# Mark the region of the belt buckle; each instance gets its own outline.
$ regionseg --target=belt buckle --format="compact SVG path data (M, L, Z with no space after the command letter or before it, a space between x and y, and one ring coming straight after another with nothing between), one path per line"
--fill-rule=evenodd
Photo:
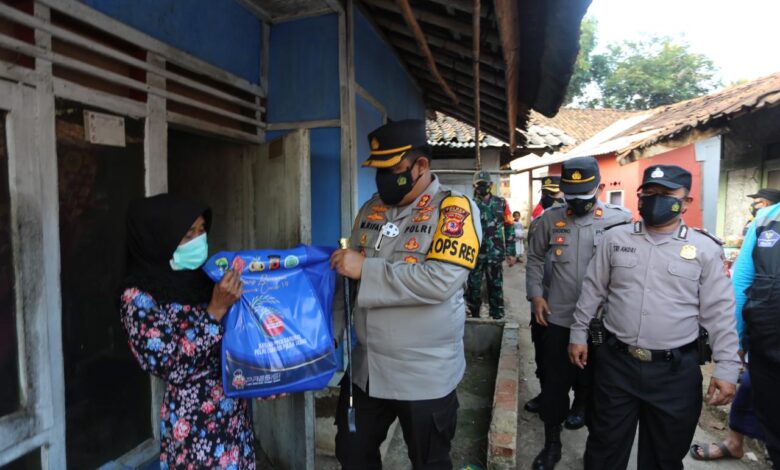
M628 346L628 353L633 357L638 360L642 362L652 362L652 353L650 350L633 346Z

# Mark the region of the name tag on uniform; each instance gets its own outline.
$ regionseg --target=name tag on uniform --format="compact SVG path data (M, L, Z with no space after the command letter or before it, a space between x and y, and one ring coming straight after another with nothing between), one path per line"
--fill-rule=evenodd
M681 258L685 259L692 260L696 258L696 253L697 251L695 246L693 245L684 245L681 250L680 254Z

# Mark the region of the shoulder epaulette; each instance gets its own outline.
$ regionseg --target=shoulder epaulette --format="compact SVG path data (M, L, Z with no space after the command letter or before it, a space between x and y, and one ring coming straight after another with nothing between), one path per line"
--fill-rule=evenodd
M620 210L622 212L626 212L630 213L630 210L629 210L623 206L609 203L605 203L604 205L608 208Z
M702 228L693 228L695 231L700 233L706 236L711 239L716 243L721 246L724 245L724 241L720 239L720 238L710 232L706 229Z
M619 226L633 223L633 221L631 220L626 220L608 226L604 228L604 231L610 230L612 228Z

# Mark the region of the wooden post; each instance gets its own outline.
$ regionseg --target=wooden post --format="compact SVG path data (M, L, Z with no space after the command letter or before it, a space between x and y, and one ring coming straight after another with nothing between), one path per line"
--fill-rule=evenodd
M475 146L476 168L482 170L480 140L480 61L480 45L481 7L480 0L474 0L473 25L473 56L474 78L474 136Z
M396 4L400 10L405 22L412 32L415 38L421 53L426 59L429 70L435 79L441 86L447 96L451 99L454 104L458 104L459 100L448 84L441 75L437 67L432 53L429 48L428 43L415 17L408 0L396 0Z
M518 86L520 43L519 31L517 27L518 21L518 9L516 0L494 0L496 13L503 52L505 65L505 76L507 103L507 117L510 147L510 151L513 155L516 148L516 126L518 111Z

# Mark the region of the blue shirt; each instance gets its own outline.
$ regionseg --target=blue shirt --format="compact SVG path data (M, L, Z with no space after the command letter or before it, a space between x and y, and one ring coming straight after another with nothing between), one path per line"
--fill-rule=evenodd
M732 272L732 282L734 289L736 302L735 313L737 330L740 340L741 347L744 329L743 313L742 311L747 299L745 292L752 284L755 276L755 268L753 260L753 253L756 243L756 221L763 217L767 216L771 217L780 212L780 203L767 207L759 210L754 219L749 225L748 230L742 244L739 255L734 265Z

